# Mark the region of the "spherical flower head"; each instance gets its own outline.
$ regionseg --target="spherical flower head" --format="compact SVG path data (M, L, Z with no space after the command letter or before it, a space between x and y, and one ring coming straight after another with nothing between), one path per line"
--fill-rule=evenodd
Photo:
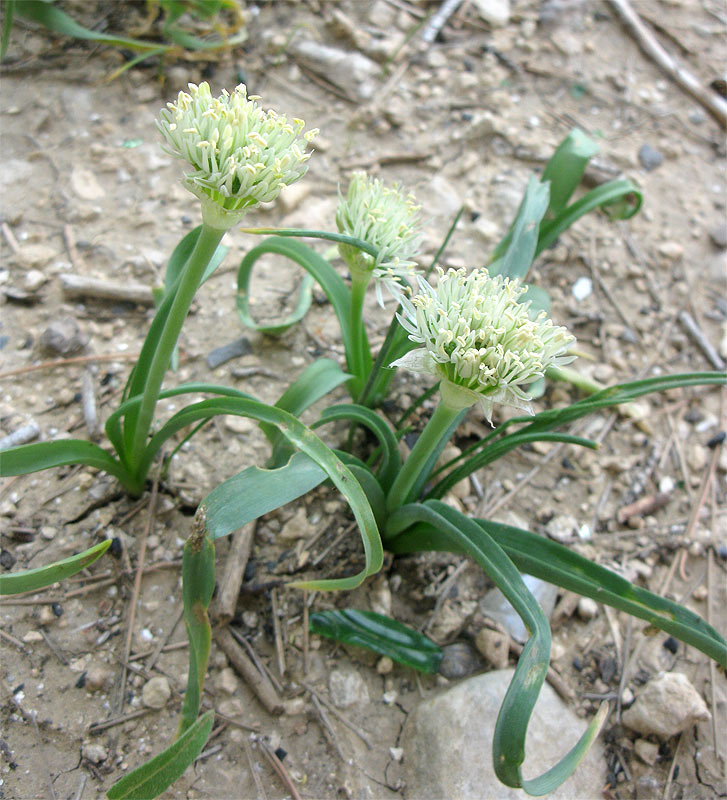
M386 188L381 180L369 177L365 172L359 171L352 175L346 196L339 194L336 221L339 232L366 242L379 250L376 257L347 244L339 244L339 251L352 273L372 275L377 279L377 293L381 303L381 285L399 284L400 278L410 279L416 276L416 265L413 259L421 246L422 234L420 228L419 208L412 194L405 195L398 184Z
M575 357L566 353L575 340L565 328L554 325L543 311L534 320L529 317L529 303L518 303L519 299L526 290L518 281L490 275L486 269L473 270L469 275L463 269L444 272L439 268L439 283L435 290L423 278L419 278L420 293L411 298L401 295L402 313L397 315L412 341L423 344L391 364L416 372L433 375L441 380L442 400L450 406L464 408L479 402L490 422L494 403L507 404L532 413L529 403L531 398L522 387L541 377L548 367L570 363Z
M228 229L237 223L248 208L258 203L275 200L283 187L299 180L306 171L310 152L306 152L306 145L317 135L317 130L303 131L305 123L297 118L291 122L271 110L265 111L257 105L258 96L247 96L246 86L240 83L230 95L225 89L219 98L212 98L208 84L204 81L199 86L189 83L189 92L180 92L176 102L161 110L157 125L165 140L164 150L171 155L185 160L193 169L185 175L183 184L201 200L204 222L214 228Z

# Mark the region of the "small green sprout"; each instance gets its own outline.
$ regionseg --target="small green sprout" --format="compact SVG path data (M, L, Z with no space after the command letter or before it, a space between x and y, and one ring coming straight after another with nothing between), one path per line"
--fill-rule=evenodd
M400 299L403 312L398 317L410 340L425 345L408 352L390 365L433 376L440 380L443 400L449 405L467 408L478 402L490 422L494 403L509 405L532 414L531 398L522 387L543 376L547 368L570 363L576 357L566 352L576 340L564 327L554 325L543 311L534 320L529 317L529 303L520 303L519 299L526 290L519 281L490 275L486 268L475 270L467 275L464 269L444 271L439 267L439 282L436 290L423 278L419 278L420 293L410 299L401 292Z
M271 110L265 111L257 104L258 96L248 96L245 84L239 84L231 94L224 89L219 98L213 98L208 84L204 81L199 86L189 83L189 92L180 92L176 102L161 110L157 125L167 143L164 151L189 163L194 169L185 175L183 184L202 201L203 222L210 227L225 230L237 224L250 206L276 199L283 187L297 181L305 174L311 153L306 151L306 146L319 132L313 129L303 133L305 122L296 118L291 122Z

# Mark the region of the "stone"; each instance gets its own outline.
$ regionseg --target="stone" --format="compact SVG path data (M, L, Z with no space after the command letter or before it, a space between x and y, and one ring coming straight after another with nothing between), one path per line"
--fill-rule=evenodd
M382 656L377 663L376 668L376 672L381 675L386 675L390 674L393 670L394 664L391 658L387 656Z
M528 639L529 635L520 617L499 589L495 588L487 592L479 603L480 610L484 616L502 625L509 635L518 642L523 643ZM529 575L523 575L523 581L536 598L548 619L552 615L558 591L556 586Z
M333 704L338 708L347 708L358 704L362 705L368 703L369 699L368 689L361 675L353 669L344 667L333 670L329 676L329 690Z
M593 284L591 278L584 276L580 276L574 283L571 289L572 294L576 301L580 302L590 296L593 290Z
M637 739L634 744L634 749L638 757L645 763L652 766L657 762L659 755L659 747L657 744L645 739Z
M57 257L58 253L58 249L41 243L22 245L16 255L16 260L20 265L33 270L47 265L53 258ZM24 285L27 291L33 291L33 290Z
M72 316L63 316L51 321L46 329L41 335L39 341L40 347L45 351L52 354L65 356L82 350L88 342L88 338L81 330L77 321Z
M401 737L404 747L403 769L407 787L407 797L419 800L439 800L446 797L461 800L479 800L484 797L495 797L499 800L523 800L523 790L507 788L498 781L492 767L492 738L498 711L515 670L493 671L468 679L432 698L421 702L409 716ZM525 771L527 775L540 774L562 757L584 731L587 725L558 696L548 684L544 684L529 727ZM602 744L597 740L572 777L549 796L550 800L579 800L594 796L594 788L605 784L605 763Z
M496 669L505 669L508 664L509 658L510 636L505 632L495 630L488 628L482 628L475 637L475 645L486 661Z
M22 641L27 644L38 643L44 641L42 634L38 631L29 631L22 637Z
M581 597L578 602L577 611L579 617L584 620L590 620L594 618L598 615L598 603L592 599L587 597Z
M163 708L171 696L171 690L167 678L163 676L158 676L150 679L144 686L142 690L142 698L144 705L150 708L159 709Z
M684 246L678 242L672 241L665 241L658 246L658 254L668 262L674 262L678 261L683 257L684 251Z
M84 200L89 201L97 200L105 196L106 192L99 183L94 173L87 169L80 167L73 168L70 178L70 184L77 196Z
M281 541L290 542L310 536L315 532L315 527L309 524L306 514L305 508L301 506L296 512L283 526L277 536Z
M315 41L294 39L287 50L297 61L341 89L353 100L368 100L372 98L378 85L379 67L375 62L360 53L323 45Z
M234 670L230 667L224 667L217 675L215 679L216 688L228 695L234 695L238 688L238 680Z
M474 0L474 4L478 12L482 19L493 27L504 27L509 22L511 13L510 0Z
M106 748L102 745L97 743L84 743L82 747L82 757L95 764L99 764L103 762L107 759L108 755Z
M703 699L686 676L680 673L667 672L659 675L647 683L638 694L633 705L622 714L623 725L643 735L655 735L663 739L667 739L687 729L700 720L709 720L711 716Z
M483 667L478 653L466 642L455 642L442 648L443 656L439 668L439 673L450 680L465 678Z
M644 169L647 171L652 171L659 167L664 162L664 155L646 142L640 149L638 155L639 161Z
M442 217L450 219L458 212L462 204L462 198L458 189L448 180L443 176L438 174L432 179L427 187L420 195L424 209L425 214L435 217Z
M84 684L84 688L90 692L101 691L110 687L113 677L113 671L105 665L99 664L89 666L86 671L86 675Z
M47 280L46 274L37 269L31 269L24 276L22 285L24 290L33 293L39 290Z
M708 232L710 239L715 246L721 249L727 249L727 223L721 222L711 226Z
M569 541L575 534L579 526L577 520L571 515L556 515L545 525L545 531L548 536L556 541L563 543Z

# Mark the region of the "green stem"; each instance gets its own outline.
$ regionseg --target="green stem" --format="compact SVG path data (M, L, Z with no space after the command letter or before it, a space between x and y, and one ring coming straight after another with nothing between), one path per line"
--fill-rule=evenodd
M223 236L225 231L203 225L197 242L185 266L168 316L147 372L141 402L135 424L129 463L132 470L139 466L153 420L156 405L164 378L180 333L190 307L205 271ZM144 476L138 476L142 481Z
M462 406L452 406L442 400L417 440L411 452L393 484L387 498L387 511L392 512L411 500L409 496L427 462L462 410Z
M351 306L350 310L351 352L349 356L348 368L354 375L352 396L357 400L367 379L366 370L367 362L371 356L367 352L368 346L364 335L363 318L363 306L367 288L371 277L371 273L355 270L351 270L351 277L352 281L351 288Z

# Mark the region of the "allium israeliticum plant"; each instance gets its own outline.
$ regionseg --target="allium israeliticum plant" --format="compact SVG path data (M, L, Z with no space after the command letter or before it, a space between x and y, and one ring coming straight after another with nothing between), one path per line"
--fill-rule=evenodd
M698 373L650 379L606 389L564 408L508 420L447 464L436 468L437 459L470 407L479 405L490 420L494 404L509 404L533 414L528 402L544 375L562 376L574 338L546 316L547 295L520 284L535 256L584 212L604 206L627 217L639 208L633 185L614 180L568 205L594 148L576 131L557 150L540 181L532 178L516 219L485 270L439 272L434 286L416 268L420 238L418 211L412 197L358 174L338 203L337 233L285 229L248 251L238 272L238 306L243 323L255 326L248 309L248 281L256 260L268 251L288 256L310 274L292 317L263 331L281 333L303 316L309 306L311 280L321 284L340 323L348 373L326 358L311 364L272 407L232 388L198 382L161 390L191 299L224 258L221 236L258 202L274 199L283 187L302 177L309 154L303 123L262 111L242 87L214 99L204 83L162 110L159 125L169 151L191 167L183 182L201 201L203 224L180 241L168 263L163 296L119 407L107 420L106 433L115 455L87 441L67 440L26 445L0 453L0 475L15 475L78 462L110 472L133 494L140 494L161 446L184 431L184 442L215 414L238 414L256 419L272 445L268 470L251 466L219 485L201 504L183 557L183 602L190 647L189 674L177 737L169 747L111 787L109 798L154 798L175 781L202 750L211 730L214 712L200 713L202 688L210 651L211 631L207 610L214 588L214 541L328 480L344 495L355 516L363 542L365 563L360 573L339 579L300 581L293 585L327 590L353 588L382 567L384 545L395 554L435 549L468 554L481 565L523 618L530 633L496 724L492 756L501 781L534 794L545 794L571 775L609 710L604 705L576 746L547 774L529 781L520 774L528 721L547 671L551 635L546 617L522 580L521 570L649 621L726 664L727 642L713 629L690 611L639 588L557 544L522 530L466 516L441 500L455 483L522 444L545 439L594 448L595 443L557 430L588 413L663 389L727 382L721 373ZM418 669L436 672L442 653L429 639L381 615L352 610L313 614L312 627L321 634L368 647ZM369 407L385 395L394 367L426 374L435 381L427 396L439 389L441 400L404 464L397 445L404 429L391 427ZM371 282L392 292L401 307L376 358L370 351L361 313L364 293ZM0 591L5 594L38 589L76 572L103 554L105 544L46 568L2 576ZM340 419L366 429L376 442L373 452L356 453L329 449L312 430ZM331 264L299 240L301 236L336 241L350 272L350 288ZM297 419L305 409L344 383L355 402L328 407L310 428ZM154 417L158 399L194 393L211 395L209 399L187 405L155 429Z

